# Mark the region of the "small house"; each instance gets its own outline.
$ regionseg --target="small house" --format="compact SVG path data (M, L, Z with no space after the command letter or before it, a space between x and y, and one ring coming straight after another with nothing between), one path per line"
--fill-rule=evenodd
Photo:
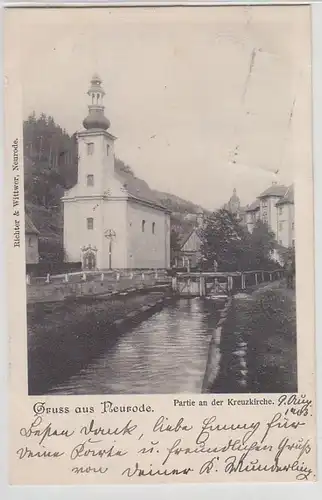
M39 236L39 232L33 223L29 215L25 214L25 244L26 260L26 264L35 264L39 263L39 253L38 246Z

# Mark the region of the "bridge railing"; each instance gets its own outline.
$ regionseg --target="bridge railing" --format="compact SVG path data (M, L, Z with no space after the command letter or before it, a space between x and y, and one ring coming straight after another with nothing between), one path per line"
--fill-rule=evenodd
M140 270L120 269L112 269L114 270L92 271L81 271L55 275L48 274L43 277L32 277L29 275L26 276L27 285L44 285L52 283L58 284L69 283L80 283L88 281L93 282L104 281L117 282L126 279L144 283L152 280L158 282L170 281L165 270L163 269L144 269Z
M284 276L284 269L276 269L274 270L257 270L238 272L179 272L174 275L172 279L172 287L175 292L180 293L203 296L207 294L207 284L212 281L214 287L222 292L229 294L247 289L247 288L259 285L260 283L272 281L283 278ZM185 286L181 286L179 285L185 281ZM196 288L196 283L198 283L198 291Z

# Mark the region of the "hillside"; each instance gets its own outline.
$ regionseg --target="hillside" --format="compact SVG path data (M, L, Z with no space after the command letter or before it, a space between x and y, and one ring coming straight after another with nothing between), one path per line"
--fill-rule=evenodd
M57 124L52 117L42 114L37 118L34 113L23 122L24 144L25 209L40 233L40 253L43 258L61 255L62 249L62 239L63 221L62 208L60 200L65 190L70 188L77 182L78 154L75 136L69 136L66 131ZM142 190L147 190L152 193L156 201L171 211L171 225L173 230L180 235L187 232L194 226L197 214L204 211L200 206L173 194L150 189L149 185L142 179L136 177L132 169L121 160L116 158L115 163L116 173L121 175L126 183L135 180Z

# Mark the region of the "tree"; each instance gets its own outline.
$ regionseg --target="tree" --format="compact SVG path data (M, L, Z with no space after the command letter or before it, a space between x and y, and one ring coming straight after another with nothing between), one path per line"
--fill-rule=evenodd
M43 113L38 117L33 112L23 124L24 149L25 167L25 195L27 201L49 208L58 204L63 191L71 187L76 183L77 177L77 143L75 135L70 137L60 126L55 123L53 117L47 116Z
M295 263L295 248L293 247L284 248L286 247L282 247L278 249L278 250L283 262L283 265L285 265L289 259L290 260Z
M176 229L172 228L170 235L170 256L171 262L173 262L177 253L180 251L180 237L178 232Z
M202 253L208 269L212 269L214 260L218 261L218 271L242 271L260 269L270 269L274 264L271 258L272 253L276 246L275 235L270 229L268 225L260 221L257 222L252 233L249 233L245 227L240 224L235 215L224 209L220 209L209 217L202 232Z
M64 250L62 242L57 240L46 238L48 239L39 239L39 251L40 261L53 264L58 263L64 262Z
M275 236L274 232L272 232L267 224L259 220L256 223L250 238L249 245L250 243L250 249L255 266L259 267L265 267L268 262L271 258L272 253L276 246Z
M209 269L212 268L214 260L217 260L219 271L230 271L241 270L243 253L245 252L246 235L246 231L239 223L235 215L225 209L220 209L208 217L205 226L201 232L202 245L201 250L206 264Z
M118 158L115 158L115 168L121 172L123 172L130 175L134 177L134 173L131 167Z

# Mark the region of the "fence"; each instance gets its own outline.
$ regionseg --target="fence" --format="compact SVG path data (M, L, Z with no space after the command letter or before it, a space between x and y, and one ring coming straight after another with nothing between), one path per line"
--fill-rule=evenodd
M46 276L38 277L27 274L26 279L27 285L44 285L52 283L62 284L63 283L80 283L88 281L95 282L100 282L108 280L113 282L117 282L125 278L131 280L148 281L152 278L155 280L167 280L167 272L163 269L155 269L151 270L147 269L141 270L119 270L102 271L81 271L56 274L47 274Z
M127 291L147 288L164 284L169 284L170 280L164 270L146 270L142 271L116 270L111 271L97 272L81 272L56 275L48 275L47 277L39 278L27 276L27 302L43 302L56 301L83 296L102 295Z
M197 273L176 273L172 278L172 288L174 292L180 295L200 296L216 294L218 293L231 294L262 283L280 279L284 276L284 270L278 269L277 270L267 271L263 270L228 273L211 272Z

